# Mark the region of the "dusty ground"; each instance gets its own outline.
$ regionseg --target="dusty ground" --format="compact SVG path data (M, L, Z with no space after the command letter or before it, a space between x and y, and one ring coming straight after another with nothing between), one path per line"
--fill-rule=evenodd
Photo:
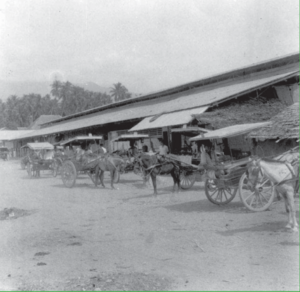
M151 197L152 189L143 185L141 179L133 174L123 175L116 191L100 188L96 189L88 177L81 175L73 189L65 188L60 178L52 178L48 172L42 172L40 179L29 179L26 172L20 169L18 161L0 161L1 190L0 203L0 290L7 290L155 290L299 290L299 234L285 231L286 216L282 202L275 204L271 211L256 213L248 212L237 197L229 204L224 207L215 206L206 199L202 183L196 183L192 189L175 195L171 194L171 179L164 177L160 179L158 198ZM299 211L299 201L297 197L296 204Z

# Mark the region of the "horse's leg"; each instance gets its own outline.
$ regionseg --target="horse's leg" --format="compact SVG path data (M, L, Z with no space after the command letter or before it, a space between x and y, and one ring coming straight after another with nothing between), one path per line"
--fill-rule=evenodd
M98 183L98 177L100 172L98 164L95 169L95 185L97 189Z
M177 192L180 192L180 170L176 168L175 169L175 173L174 171L175 175L175 176L177 184Z
M114 189L115 189L114 184L113 186L114 177L116 170L115 168L110 170L111 182L111 188Z
M156 179L156 174L154 173L154 169L151 173L152 185L153 183L154 191L154 195L157 196L157 192Z
M292 219L291 208L286 190L281 189L281 193L284 199L286 211L288 215L288 222L286 226L285 227L289 229L291 229L293 225Z
M172 191L174 194L175 191L175 187L177 182L176 181L176 176L174 170L172 170L171 175L173 179L173 187Z
M295 215L294 200L294 191L292 187L290 187L287 191L286 195L287 199L287 202L289 210L289 221L288 225L292 226L291 227L294 232L298 231L298 225L297 220Z
M101 168L100 171L100 178L101 184L105 189L104 180L104 172Z

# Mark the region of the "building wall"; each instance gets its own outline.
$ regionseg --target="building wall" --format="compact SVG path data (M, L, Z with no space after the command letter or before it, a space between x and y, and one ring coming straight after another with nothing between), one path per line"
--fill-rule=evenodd
M300 144L296 142L296 139L286 139L276 143L276 140L268 140L255 142L254 152L253 154L257 155L260 157L273 157L283 153L284 152L290 150L290 149L299 145Z
M231 149L239 150L244 151L250 151L252 147L251 141L246 140L244 137L244 135L241 135L239 136L228 138L228 144Z

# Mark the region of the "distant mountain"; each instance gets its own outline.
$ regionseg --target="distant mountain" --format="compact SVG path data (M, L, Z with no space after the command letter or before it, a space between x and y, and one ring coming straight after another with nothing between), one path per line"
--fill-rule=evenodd
M73 85L76 85L85 89L86 90L94 92L98 92L105 93L109 94L110 88L100 86L97 84L93 82L88 82L84 83L77 83Z

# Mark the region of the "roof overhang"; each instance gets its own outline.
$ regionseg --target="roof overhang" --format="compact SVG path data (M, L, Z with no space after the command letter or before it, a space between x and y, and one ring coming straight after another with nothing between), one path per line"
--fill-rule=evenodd
M277 83L299 75L299 69L296 70L294 69L286 69L280 75L276 71L258 75L252 76L241 77L212 85L191 89L154 100L147 100L129 104L119 107L106 108L98 112L89 115L55 124L55 125L37 130L30 134L24 135L19 139L24 138L44 136L97 126L101 126L107 124L132 120L137 120L144 119L137 128L133 127L130 131L142 130L142 125L144 129L160 128L166 126L174 126L187 123L186 120L178 122L175 117L171 124L169 121L161 121L165 114L159 115L164 112L171 114L176 112L193 110L199 108L206 108L217 105L226 101L272 85ZM152 122L149 120L158 115L159 118Z
M28 143L20 148L23 148L27 147L33 150L53 150L54 148L55 147L51 144L47 142L42 142L40 143Z
M61 145L66 145L73 142L88 141L102 140L104 138L101 136L78 136L74 137L65 141L59 142L56 144Z
M196 114L200 114L204 112L209 108L205 106L187 110L174 112L170 113L163 113L159 115L144 118L142 121L135 126L129 130L129 132L134 131L138 131L164 127L173 126L183 125L188 123L192 121L194 119L192 115Z
M209 140L217 139L228 138L245 134L255 129L267 126L271 123L269 122L262 122L264 123L259 123L243 124L231 126L212 131L208 133L202 134L195 137L189 139L190 141Z
M183 127L181 128L175 128L171 129L171 132L174 133L178 133L186 135L193 136L202 133L207 133L211 131L211 130L199 127Z

